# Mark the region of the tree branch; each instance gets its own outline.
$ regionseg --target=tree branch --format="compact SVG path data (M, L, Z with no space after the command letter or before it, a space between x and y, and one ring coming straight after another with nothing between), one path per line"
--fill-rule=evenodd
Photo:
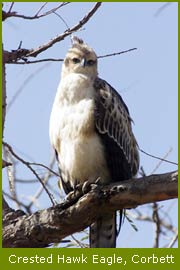
M51 47L56 43L61 41L65 39L64 38L68 36L82 28L82 26L88 22L89 20L95 13L101 5L102 4L101 2L97 2L91 10L75 25L71 28L68 29L61 34L53 38L49 41L46 43L42 45L37 48L29 50L25 49L18 48L18 50L15 50L11 52L5 51L4 50L3 54L6 54L6 63L9 63L18 62L16 61L22 59L26 61L27 57L35 57L39 54Z
M35 15L31 16L23 15L24 14L19 14L16 12L12 12L11 10L13 5L12 4L8 12L4 11L4 10L2 11L3 17L3 21L7 19L7 18L14 17L30 20L33 20L41 18L49 15L53 13L62 7L70 3L71 2L63 2L56 7L42 14L39 14L42 9L47 3L44 4L38 11Z
M83 230L93 222L102 211L112 211L127 208L134 208L140 205L153 202L177 198L178 188L178 173L176 172L167 173L158 175L151 175L137 179L133 179L109 185L101 188L96 185L91 185L90 191L83 195L76 196L71 200L47 209L39 211L31 215L27 215L20 212L19 216L14 214L17 212L13 210L12 216L16 218L10 218L10 213L3 218L4 229L3 230L3 247L45 247L53 243L59 243L64 237Z
M34 169L32 167L30 162L26 161L17 155L14 151L10 145L4 142L3 141L3 146L5 146L13 156L23 164L34 174L41 184L49 197L53 205L55 205L55 203L54 199L52 195L47 188L45 184ZM44 167L49 168L44 165L42 166ZM32 164L34 164L33 162ZM52 170L51 171L52 173Z
M4 128L5 123L6 111L6 106L7 108L6 99L6 69L5 65L6 61L5 56L3 53L2 66L2 136L3 138ZM3 47L2 48L3 50Z
M76 25L71 28L66 30L65 32L50 40L48 43L44 44L36 49L31 50L31 51L25 56L30 57L28 56L35 57L40 53L46 50L52 46L56 43L62 41L65 37L70 35L74 32L78 31L82 26L88 22L88 21L94 14L101 5L102 4L101 2L97 2L93 8L84 16L82 20L78 21L80 22L76 24Z
M38 63L50 61L55 62L61 62L65 60L62 58L56 58L58 59L53 58L49 58L37 60L30 61L26 59L21 62L17 62L18 59L15 54L14 56L14 60L17 60L15 61L9 61L8 63L15 64L29 64ZM133 48L131 49L130 49L123 51L113 53L99 56L97 56L98 60L100 58L104 58L108 57L115 56L130 52L131 51L135 50L138 48ZM13 58L11 57L10 57L10 60ZM11 54L10 52L9 54Z
M114 56L115 56L126 53L136 50L138 49L136 48L132 48L130 49L118 52L108 54L99 56L97 57L98 59L103 58Z

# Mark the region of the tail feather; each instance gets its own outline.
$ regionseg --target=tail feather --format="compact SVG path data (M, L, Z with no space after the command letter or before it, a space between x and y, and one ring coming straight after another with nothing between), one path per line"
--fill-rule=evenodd
M115 248L116 246L116 234L117 236L116 227L116 212L112 213L106 213L102 216L99 217L95 222L96 223L91 224L90 229L90 247L93 248Z

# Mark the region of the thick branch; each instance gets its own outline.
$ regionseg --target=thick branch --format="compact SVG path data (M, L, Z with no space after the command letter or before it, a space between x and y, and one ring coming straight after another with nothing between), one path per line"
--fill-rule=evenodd
M18 48L17 50L13 50L10 52L6 50L3 50L3 55L4 63L16 63L18 60L23 59L24 59L25 62L25 59L24 58L27 54L28 52L29 54L29 50L28 49L24 49Z
M5 65L6 61L5 56L3 53L2 66L2 135L3 137L4 128L6 113L6 70Z
M91 224L96 219L100 212L115 210L126 208L135 208L136 206L157 201L172 199L177 197L178 184L177 183L178 176L177 172L149 176L117 183L101 188L92 184L91 190L84 195L67 202L35 213L31 215L27 215L20 213L20 216L12 219L9 218L9 215L4 217L3 242L3 247L45 247L52 243L58 243L65 237L74 233L81 231ZM8 217L8 223L6 220Z

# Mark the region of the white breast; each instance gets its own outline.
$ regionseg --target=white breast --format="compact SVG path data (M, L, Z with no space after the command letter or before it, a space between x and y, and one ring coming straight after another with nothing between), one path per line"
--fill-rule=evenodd
M104 150L100 140L94 129L94 88L91 81L88 77L78 74L71 74L61 81L56 95L50 119L50 139L53 146L57 150L61 170L65 178L73 182L74 181L83 182L87 180L94 181L99 177L104 182L109 180L109 176L106 163L104 156Z

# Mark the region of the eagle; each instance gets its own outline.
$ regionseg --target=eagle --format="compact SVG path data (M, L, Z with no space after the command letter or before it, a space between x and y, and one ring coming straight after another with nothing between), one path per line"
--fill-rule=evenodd
M93 49L86 44L82 39L75 36L72 39L72 45L67 53L62 66L61 78L54 101L50 118L50 141L55 151L59 166L62 185L66 194L74 190L77 185L82 185L87 181L94 184L98 178L101 185L106 185L113 182L126 180L131 178L137 174L139 166L139 158L137 142L132 131L132 120L130 116L128 108L120 95L110 84L98 76L98 65L97 56ZM116 247L117 230L116 225L116 212L103 212L90 227L90 248L112 248ZM123 211L120 212L122 217Z

